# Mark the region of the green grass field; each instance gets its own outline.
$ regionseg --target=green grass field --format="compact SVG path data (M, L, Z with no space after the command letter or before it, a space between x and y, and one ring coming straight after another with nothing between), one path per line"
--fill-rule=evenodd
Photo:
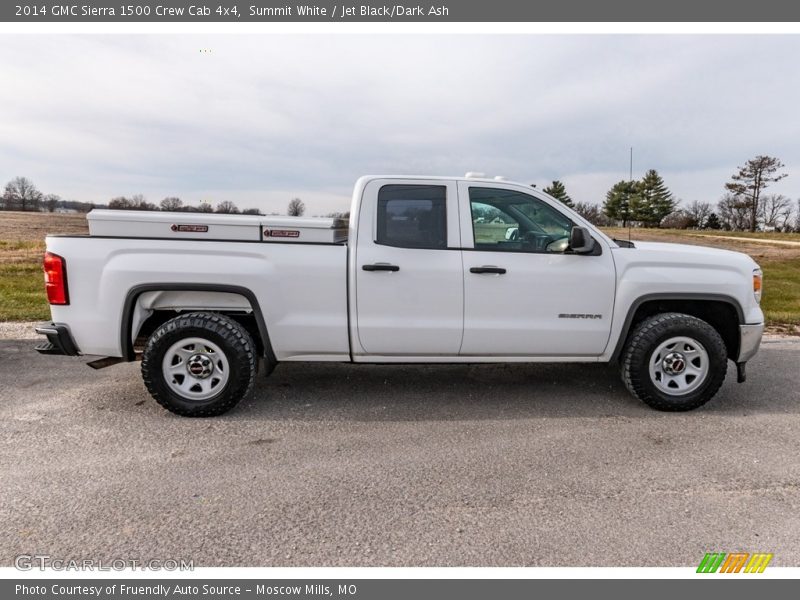
M28 321L49 319L49 307L44 292L44 284L42 267L38 260L12 263L0 263L0 321L8 321L21 320Z
M44 249L43 237L46 232L86 233L85 217L77 215L49 215L33 213L0 213L0 321L26 320L27 321L49 319L49 308L45 297L41 259ZM762 304L768 323L774 328L797 332L800 325L800 246L773 245L747 242L747 236L767 240L800 241L800 234L766 233L743 233L640 229L630 231L631 239L699 244L747 252L761 265L764 272L764 293ZM628 239L628 229L610 228L605 231L613 237ZM703 239L709 235L718 235L740 239L725 240L717 238ZM497 228L498 232L506 230L504 226Z
M49 309L44 290L44 277L41 264L44 247L44 236L49 233L59 233L82 234L88 231L85 215L75 214L23 213L0 211L0 321L24 320L28 321L49 319Z
M762 301L762 308L769 324L774 325L785 324L800 325L800 259L762 261L761 266L764 273L764 289Z
M41 261L44 250L44 241L22 240L0 240L0 321L27 320L42 320L49 319L49 308L44 291L44 278Z

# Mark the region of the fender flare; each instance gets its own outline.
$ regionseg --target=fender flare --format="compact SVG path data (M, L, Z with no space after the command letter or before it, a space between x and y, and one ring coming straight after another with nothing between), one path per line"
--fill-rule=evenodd
M210 292L226 292L240 295L246 298L250 304L264 347L264 357L272 368L278 362L273 350L267 328L260 305L254 293L249 289L241 286L221 284L189 283L154 283L134 286L128 290L123 306L122 318L120 328L120 342L124 360L130 362L135 360L131 327L134 307L140 295L146 292L155 291L187 291Z
M735 310L738 318L739 324L745 324L744 312L738 300L731 296L723 294L703 293L677 293L658 293L646 294L638 297L633 301L629 307L613 352L609 360L614 361L618 359L621 354L629 333L634 316L641 305L647 302L661 300L693 300L722 302L732 306Z

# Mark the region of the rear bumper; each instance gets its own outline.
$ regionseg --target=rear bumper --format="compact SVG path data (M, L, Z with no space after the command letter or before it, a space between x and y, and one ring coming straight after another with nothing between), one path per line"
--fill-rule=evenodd
M764 323L752 325L740 325L740 335L739 354L735 362L740 363L745 363L757 353L762 338L764 327Z
M42 354L76 356L80 353L69 331L67 325L60 323L48 322L39 324L35 328L36 333L47 337L47 341L43 342L35 346L35 350Z

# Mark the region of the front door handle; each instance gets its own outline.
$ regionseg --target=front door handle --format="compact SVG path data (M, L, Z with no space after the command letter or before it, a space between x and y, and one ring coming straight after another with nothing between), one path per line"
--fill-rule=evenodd
M399 266L386 263L377 263L373 264L366 264L361 267L365 271L385 271L396 272L400 270Z
M481 274L504 274L507 272L505 268L493 266L482 266L480 267L474 267L470 268L470 273Z

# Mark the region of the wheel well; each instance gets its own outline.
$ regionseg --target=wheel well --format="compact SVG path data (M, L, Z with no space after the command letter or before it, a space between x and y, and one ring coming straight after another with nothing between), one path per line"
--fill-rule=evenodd
M739 327L740 319L739 312L732 303L724 300L678 299L653 299L641 303L636 309L625 333L626 339L639 323L652 316L667 312L673 312L687 314L703 320L710 324L721 336L725 344L729 357L737 357L739 350Z
M225 315L242 325L248 332L256 345L259 357L265 355L265 346L259 331L257 322L253 313L235 312L223 310L207 309L176 310L170 309L158 309L152 311L152 314L143 321L136 338L133 343L135 352L141 352L150 336L162 325L171 319L185 312L212 312Z
M124 304L121 327L121 343L124 359L134 360L138 351L153 332L171 318L186 312L213 312L226 315L241 324L250 334L257 348L258 354L265 357L269 364L275 365L276 361L259 303L252 291L240 286L208 284L155 283L137 286L129 290Z

